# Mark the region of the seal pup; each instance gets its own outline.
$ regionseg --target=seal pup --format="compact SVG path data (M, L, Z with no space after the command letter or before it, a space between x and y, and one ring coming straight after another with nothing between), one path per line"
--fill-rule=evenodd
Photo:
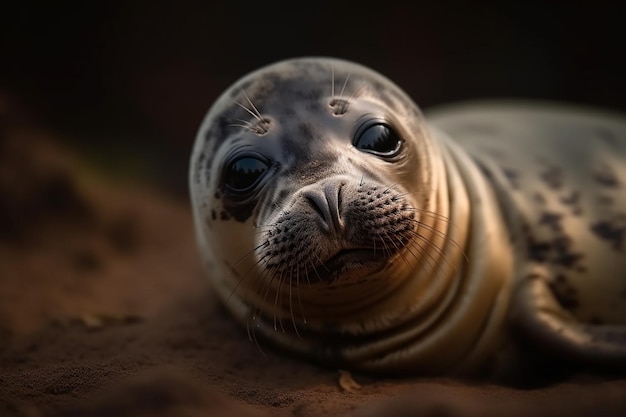
M282 348L331 366L381 373L472 374L488 368L496 374L516 361L517 347L528 344L579 363L626 365L626 262L624 236L626 229L626 120L621 116L596 111L528 103L481 103L444 108L425 118L411 98L389 79L361 65L332 58L298 58L272 64L244 76L224 92L211 107L198 132L190 160L190 193L198 245L216 292L235 317L246 326L250 340L264 339Z

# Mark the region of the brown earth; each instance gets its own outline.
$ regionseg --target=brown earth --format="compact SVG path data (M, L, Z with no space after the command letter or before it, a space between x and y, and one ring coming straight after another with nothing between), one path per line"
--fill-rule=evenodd
M48 133L5 122L0 118L0 416L205 416L209 415L282 416L352 415L357 416L549 416L626 415L626 379L574 378L537 389L522 389L442 378L380 379L353 374L360 386L340 384L340 371L320 368L267 348L261 351L229 317L216 300L203 274L195 245L188 201L166 195L151 186L127 179L114 181L59 145Z

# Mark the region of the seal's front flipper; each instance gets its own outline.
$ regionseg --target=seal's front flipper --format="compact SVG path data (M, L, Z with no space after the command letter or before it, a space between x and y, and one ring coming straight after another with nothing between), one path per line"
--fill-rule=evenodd
M602 368L620 373L626 373L626 326L614 325L599 325L580 322L564 309L559 304L549 288L547 278L549 273L545 268L536 267L520 281L514 293L511 317L522 338L527 340L550 356L567 362L578 363L587 368Z

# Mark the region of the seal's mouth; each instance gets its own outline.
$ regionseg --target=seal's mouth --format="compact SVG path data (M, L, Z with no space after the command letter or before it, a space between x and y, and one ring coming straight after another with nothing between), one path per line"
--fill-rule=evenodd
M324 282L331 282L341 278L353 277L355 275L363 275L370 274L382 268L385 264L387 257L381 250L376 251L369 249L345 249L340 251L319 265L309 271L308 276L314 279L316 278Z

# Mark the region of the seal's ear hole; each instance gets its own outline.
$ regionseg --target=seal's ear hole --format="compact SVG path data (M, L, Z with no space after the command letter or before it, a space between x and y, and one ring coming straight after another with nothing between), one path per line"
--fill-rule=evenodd
M355 134L353 145L361 151L368 152L383 157L392 157L398 154L400 150L402 142L400 138L393 128L386 123L382 122L373 122L360 127Z
M269 170L269 164L264 160L256 156L243 156L231 161L226 167L223 176L223 181L227 191L241 194L252 190L263 176Z

